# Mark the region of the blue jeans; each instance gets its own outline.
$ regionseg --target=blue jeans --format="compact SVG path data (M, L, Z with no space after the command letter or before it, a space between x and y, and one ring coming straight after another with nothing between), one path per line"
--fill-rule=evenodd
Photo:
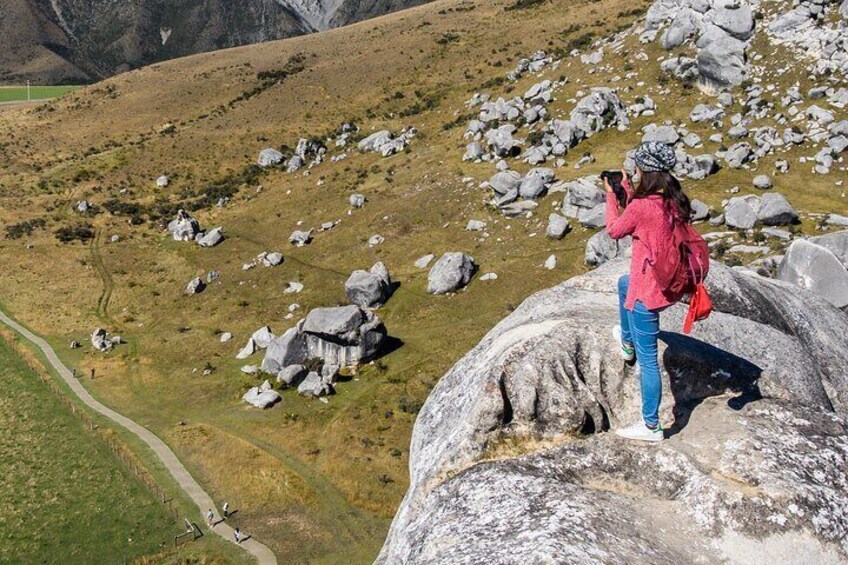
M659 370L658 357L659 311L648 310L640 301L636 302L632 311L628 310L624 306L629 285L629 275L623 275L618 282L619 306L622 341L631 344L635 347L636 355L640 368L641 378L642 414L645 423L650 427L655 427L659 421L659 409L662 391L661 375Z

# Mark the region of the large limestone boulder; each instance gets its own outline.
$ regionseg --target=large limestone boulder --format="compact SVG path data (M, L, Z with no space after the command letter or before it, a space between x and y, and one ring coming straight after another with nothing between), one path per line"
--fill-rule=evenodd
M428 292L432 294L444 294L455 291L469 283L477 269L474 259L465 253L457 252L446 252L432 267L428 275Z
M726 32L733 37L739 40L746 40L750 38L753 33L754 27L754 17L750 6L743 3L726 2L724 6L718 4L710 13L712 23Z
M746 63L745 44L741 41L729 35L719 34L704 40L703 48L697 53L697 61L700 80L706 87L716 89L738 86L747 79L749 75Z
M114 343L108 336L108 332L102 328L96 328L91 335L91 344L97 351L104 352L111 350L114 344Z
M185 293L189 295L197 294L201 292L206 288L206 284L201 277L195 277L188 282L185 289Z
M353 366L370 360L377 355L386 336L386 329L378 317L373 313L364 311L356 306L344 306L332 308L316 308L309 313L300 328L305 338L306 359L321 358L325 364L342 367Z
M309 359L321 358L325 364L343 367L355 366L372 359L378 354L386 336L386 328L377 316L354 305L328 308L316 308L309 313L306 318L273 340L268 347L261 365L261 371L276 376L285 368L292 365L304 365Z
M284 159L284 155L280 152L272 148L267 148L260 151L257 162L260 167L270 167L281 163Z
M266 325L256 330L251 336L256 348L261 349L265 349L269 346L276 336L272 332L269 326Z
M253 387L248 390L242 397L245 402L257 408L269 408L282 399L276 391L272 390L270 383L266 380L261 386Z
M660 39L661 44L666 50L670 50L680 46L690 38L696 34L700 26L701 15L689 8L683 8L676 15Z
M210 248L216 246L224 239L222 227L217 227L197 238L197 243L202 247Z
M410 447L410 485L376 563L503 563L518 555L525 562L568 562L743 563L768 558L772 563L814 562L839 563L848 559L848 483L844 477L848 451L848 316L815 295L785 283L739 272L714 263L707 282L716 308L710 318L698 324L690 337L680 333L686 305L674 305L661 316L660 357L664 378L661 416L670 437L660 445L648 446L619 439L607 431L641 417L637 374L620 360L610 330L618 320L616 282L629 263L619 260L532 296L498 325L439 381L417 416Z
M817 294L838 308L845 308L848 304L848 271L840 260L835 254L825 247L809 241L798 239L790 245L778 267L777 275L778 279L811 291Z
M522 176L516 171L509 170L496 173L488 181L491 188L497 193L503 195L508 193L513 190L518 190L522 179Z
M757 211L757 220L761 223L768 226L785 225L793 224L798 222L799 216L797 212L781 193L769 193L763 195L760 199L760 205Z
M306 376L309 371L302 365L290 365L280 370L277 375L277 382L286 387L299 385Z
M313 371L308 373L304 380L298 385L297 390L300 395L311 397L319 397L328 395L333 392L332 384L325 381L319 373Z
M360 270L353 271L345 283L345 292L349 300L354 304L364 308L376 308L384 304L388 299L391 293L391 280L388 272L383 263L376 263L370 271Z
M724 215L726 224L730 227L745 230L753 228L757 220L757 215L760 205L760 199L754 195L746 195L748 196L735 197L731 198L727 204Z
M610 260L620 257L629 257L632 252L632 238L629 236L620 240L613 240L604 229L595 234L587 241L584 258L586 264L592 266L599 266Z
M546 228L546 236L551 239L558 240L562 239L569 230L570 226L568 219L556 213L549 214L548 224Z
M274 338L267 348L260 368L264 373L276 375L287 366L304 364L307 360L306 351L305 338L296 326L289 329L281 335Z
M200 231L200 226L198 221L187 212L178 209L177 217L168 224L167 228L175 241L193 241Z
M848 230L829 233L824 235L811 238L810 241L826 248L832 252L844 266L848 267Z

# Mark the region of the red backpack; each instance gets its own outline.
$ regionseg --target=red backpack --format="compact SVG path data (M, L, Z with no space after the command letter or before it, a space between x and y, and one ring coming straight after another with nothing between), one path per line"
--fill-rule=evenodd
M676 302L680 300L686 295L690 295L690 306L684 326L684 333L688 334L691 330L692 323L707 318L712 310L712 303L703 283L709 271L709 249L706 242L690 223L681 219L678 214L669 210L663 205L663 210L671 224L671 244L657 251L651 264L655 278L664 295L670 300Z

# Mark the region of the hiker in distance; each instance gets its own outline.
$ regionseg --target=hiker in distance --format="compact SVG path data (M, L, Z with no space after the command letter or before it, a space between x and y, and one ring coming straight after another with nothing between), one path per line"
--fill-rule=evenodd
M632 254L629 273L618 280L620 324L613 328L613 335L619 345L622 358L629 363L638 362L642 400L642 420L627 427L616 430L616 434L626 439L657 442L664 438L662 425L659 419L662 385L658 356L658 339L661 312L688 294L700 297L692 300L685 332L691 327L690 317L701 319L710 312L693 312L691 306L698 307L709 301L702 284L709 266L708 247L691 225L692 208L678 180L670 173L677 161L673 147L661 142L647 142L640 145L635 152L636 178L632 185L626 173L603 173L606 196L606 230L614 241L629 236L633 237Z

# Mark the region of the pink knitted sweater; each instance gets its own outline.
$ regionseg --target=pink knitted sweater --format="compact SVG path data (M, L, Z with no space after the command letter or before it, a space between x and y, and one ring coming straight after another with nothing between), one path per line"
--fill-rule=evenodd
M656 250L668 245L671 240L671 226L665 212L662 195L651 195L644 198L632 199L621 214L615 194L611 192L606 194L606 229L610 237L615 240L621 239L629 235L633 237L632 256L630 267L630 280L624 308L632 311L638 300L649 310L657 310L673 304L663 294L653 275L653 270L649 263L653 258ZM629 186L625 185L629 197L631 193Z

